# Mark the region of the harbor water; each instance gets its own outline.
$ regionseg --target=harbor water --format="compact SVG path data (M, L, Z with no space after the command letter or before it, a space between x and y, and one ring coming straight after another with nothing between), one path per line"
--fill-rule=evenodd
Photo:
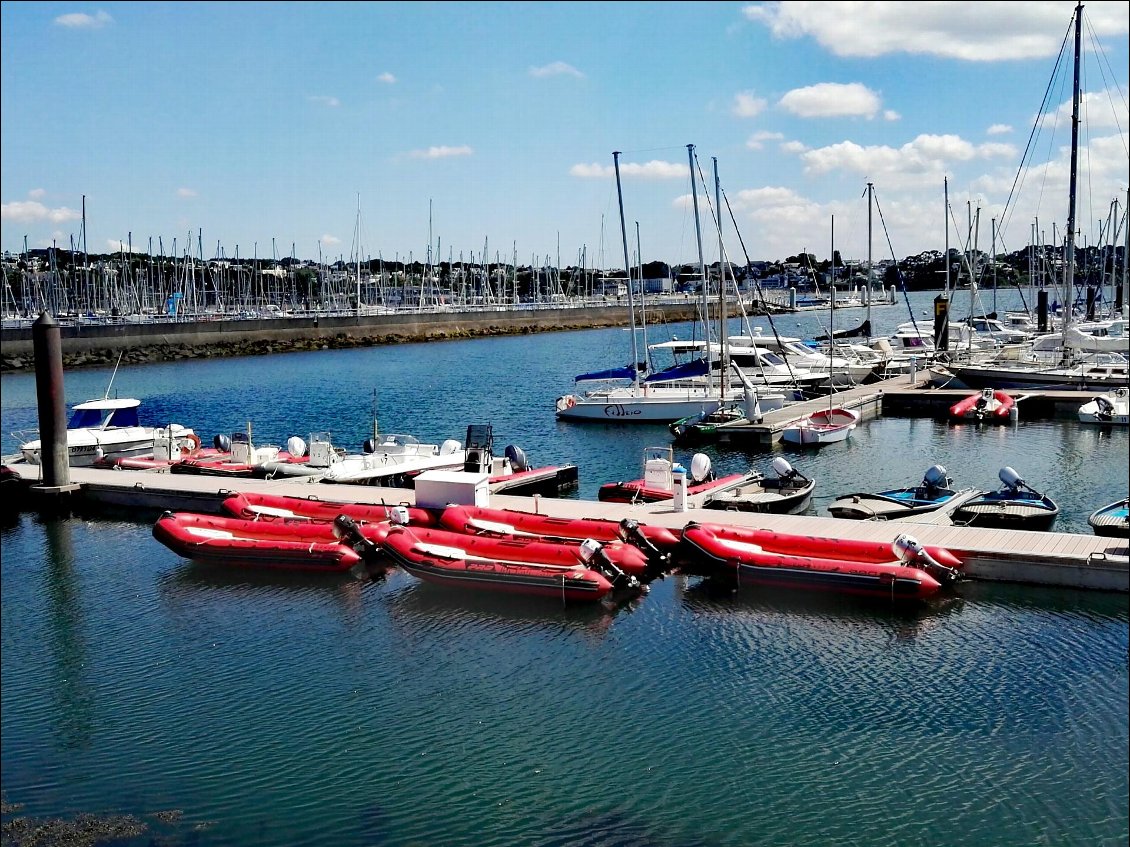
M98 819L125 844L262 845L931 845L1125 845L1129 839L1128 598L1120 594L970 582L923 606L900 608L833 597L723 591L703 580L676 575L654 582L649 593L617 609L444 591L395 569L365 577L281 574L187 562L151 537L153 515L99 513L59 519L8 514L2 528L0 736L5 839L34 823ZM68 404L110 393L141 398L147 422L191 425L204 438L251 427L257 444L328 431L337 445L355 452L374 427L434 442L461 437L470 423L491 423L497 445L519 445L534 465L575 462L581 471L576 497L593 500L601 483L640 477L643 448L671 443L665 426L558 423L552 405L579 373L628 361L629 333L615 329L164 364L67 372ZM957 425L928 418L883 417L860 426L848 442L810 450L703 448L720 472L768 467L778 454L818 481L810 513L821 514L840 493L915 484L932 463L945 466L957 487L995 488L1006 464L1061 505L1056 531L1088 533L1087 514L1127 493L1128 433L1061 419L1025 420L1006 426ZM16 450L15 432L36 426L34 375L2 376L3 453ZM879 331L930 312L932 292L871 311ZM826 312L775 317L780 333L808 337L826 329ZM685 326L648 328L650 342L691 335ZM836 327L859 324L863 311L836 311Z

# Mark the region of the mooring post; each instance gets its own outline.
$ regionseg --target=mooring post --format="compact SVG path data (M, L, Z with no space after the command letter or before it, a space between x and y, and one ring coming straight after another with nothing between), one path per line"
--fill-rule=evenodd
M76 489L70 482L62 357L61 333L59 324L45 310L33 324L32 329L40 442L41 485L36 488L47 493L59 493Z

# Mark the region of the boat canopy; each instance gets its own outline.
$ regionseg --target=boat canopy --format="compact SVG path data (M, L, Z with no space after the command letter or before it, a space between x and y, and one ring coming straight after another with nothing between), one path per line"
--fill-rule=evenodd
M710 372L710 364L704 357L684 363L675 365L648 376L644 381L648 383L704 376Z
M582 374L575 377L575 382L611 380L621 379L626 380L633 380L638 372L630 365Z
M139 414L139 400L113 400L111 401L90 401L76 405L72 410L72 414L68 424L68 429L105 429L111 427L140 427Z

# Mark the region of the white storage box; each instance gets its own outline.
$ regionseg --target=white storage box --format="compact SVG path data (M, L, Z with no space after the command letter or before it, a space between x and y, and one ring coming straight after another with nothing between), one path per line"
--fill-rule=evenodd
M414 485L416 505L422 508L442 508L449 504L468 505L482 507L489 507L489 475L485 473L472 473L460 471L436 471L424 471L416 477Z

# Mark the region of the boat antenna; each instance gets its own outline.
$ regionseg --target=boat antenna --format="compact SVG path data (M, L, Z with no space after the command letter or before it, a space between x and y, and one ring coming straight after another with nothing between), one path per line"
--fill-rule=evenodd
M109 399L112 385L124 354L124 350L119 352L119 356L114 368L103 399Z

